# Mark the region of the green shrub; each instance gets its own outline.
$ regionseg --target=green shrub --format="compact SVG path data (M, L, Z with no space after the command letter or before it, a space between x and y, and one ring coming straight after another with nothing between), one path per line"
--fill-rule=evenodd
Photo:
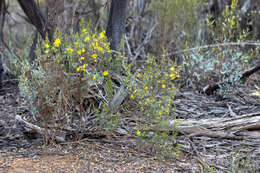
M102 104L108 104L113 91L109 91L105 86L109 84L113 75L113 71L112 54L104 31L100 32L92 32L88 29L84 28L80 33L74 34L63 34L56 31L55 40L53 44L46 40L39 45L36 52L37 58L31 65L26 59L21 64L20 88L22 93L29 99L32 112L35 117L50 121L63 119L65 121L71 118L69 114L78 111L81 118L87 115L89 116L94 114L93 108L100 108Z
M109 43L104 32L92 32L89 28L83 27L80 33L72 34L64 34L57 31L55 35L54 43L51 43L47 40L38 45L36 53L37 57L31 65L25 58L21 63L21 73L19 86L22 94L27 97L30 103L31 112L41 126L47 126L51 128L60 129L66 128L79 129L89 126L88 129L99 128L116 129L121 122L121 114L120 110L124 108L134 106L134 112L141 112L142 116L138 122L136 136L147 139L159 148L166 154L172 143L169 138L175 138L176 132L172 132L174 128L169 125L170 118L173 119L174 109L172 102L177 90L174 85L173 80L179 77L180 67L173 61L168 59L164 56L157 58L149 55L142 68L137 69L126 62L127 58L119 54L112 58L112 52L109 47ZM125 104L115 110L110 109L115 92L120 86L124 86L125 91L129 93L129 97L125 98ZM95 124L93 118L97 120Z
M125 78L126 85L129 91L131 91L130 96L130 101L136 104L139 111L141 112L140 121L137 125L137 129L136 134L139 140L140 147L155 147L156 154L161 157L173 158L177 157L178 149L173 147L173 143L175 138L176 138L177 132L175 128L176 124L171 125L169 121L174 119L175 106L172 103L176 94L177 89L174 84L175 79L180 77L179 72L181 68L180 66L177 66L175 62L167 58L163 55L162 57L156 58L149 55L142 69L134 70L136 71L135 75L137 79L137 81L133 83L129 77Z
M184 72L187 76L188 84L192 86L197 86L215 83L222 83L222 82L226 84L225 89L220 91L228 91L230 87L237 83L242 75L243 71L249 66L249 63L256 51L247 50L240 46L240 47L229 44L235 42L237 43L246 41L249 33L248 30L240 30L239 21L239 9L237 8L238 0L232 0L232 4L226 7L223 11L220 17L214 21L210 21L211 16L209 14L207 22L209 27L209 31L213 38L212 43L215 45L209 45L207 48L203 47L195 49L190 53L185 53L183 56L184 64Z

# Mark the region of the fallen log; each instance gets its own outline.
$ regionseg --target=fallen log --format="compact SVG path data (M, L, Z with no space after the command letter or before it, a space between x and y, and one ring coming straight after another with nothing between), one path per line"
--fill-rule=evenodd
M198 120L181 120L171 121L171 125L172 125L177 122L177 129L176 129L179 133L184 134L190 136L203 136L215 138L223 138L228 139L241 140L247 138L249 138L260 139L260 112L256 112L258 113L254 113L242 115L238 117L226 119L221 118L217 118Z

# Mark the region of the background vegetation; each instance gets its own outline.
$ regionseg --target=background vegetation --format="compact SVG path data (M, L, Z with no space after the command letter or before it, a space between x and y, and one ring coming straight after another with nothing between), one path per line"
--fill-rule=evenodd
M138 118L135 130L129 133L137 137L141 146L152 145L156 146L156 151L164 156L171 157L176 157L178 153L173 141L176 136L175 125L169 125L170 121L175 119L173 102L178 87L191 87L196 89L209 84L218 83L227 83L221 87L220 94L224 97L240 80L242 72L257 62L258 48L254 46L243 46L247 43L257 42L260 36L259 27L259 5L252 3L250 7L245 6L245 1L231 0L222 4L215 4L211 1L201 0L155 0L151 1L139 0L130 0L125 36L121 43L121 50L113 57L104 31L107 21L108 5L105 1L95 0L79 0L71 2L67 1L56 1L52 3L45 1L38 1L39 7L57 27L53 44L48 40L36 39L37 43L35 51L36 57L32 63L30 57L31 49L36 31L27 21L15 1L10 1L8 10L10 11L3 29L3 38L6 44L1 45L1 59L3 63L5 79L10 75L19 79L20 92L29 100L31 113L38 126L48 128L55 134L59 131L71 130L77 134L77 139L83 138L80 134L97 131L99 129L114 130L123 125L122 118L126 112L133 111ZM118 93L124 102L115 108L114 99Z

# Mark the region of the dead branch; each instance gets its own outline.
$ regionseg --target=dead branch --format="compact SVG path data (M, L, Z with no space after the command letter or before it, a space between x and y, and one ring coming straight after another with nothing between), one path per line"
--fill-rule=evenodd
M142 43L140 44L139 45L134 52L135 54L135 55L132 60L132 66L134 66L134 64L137 58L140 54L141 48L145 46L150 40L153 32L157 25L157 23L156 23L151 27L149 27L151 28L147 31L146 36Z
M241 140L245 138L247 138L260 139L260 133L256 132L260 130L260 112L256 112L258 113L247 114L234 118L225 119L221 118L206 119L198 121L199 120L182 120L177 122L177 127L177 131L183 134L191 136L203 136L215 138L231 139L236 140ZM172 124L176 123L174 120L170 123Z
M170 53L166 54L166 56L171 56L181 54L188 52L190 52L198 50L211 48L218 47L235 46L252 46L259 47L260 45L260 43L248 42L227 42L225 43L221 43L208 45L195 47L192 48L179 51L177 51Z
M251 69L248 70L243 73L241 79L239 80L243 80L243 81L251 75L255 73L260 70L260 64L256 65L256 66L251 68Z
M53 26L51 26L49 22L45 19L41 11L38 7L34 0L18 0L18 2L20 5L22 9L28 18L30 22L31 23L33 24L41 35L44 40L46 38L46 34L48 34L49 40L52 41L53 39Z
M28 129L27 132L30 133L36 133L43 137L46 134L51 134L50 131L50 130L45 129L30 123L22 119L21 116L17 115L15 117L16 122L20 123L21 124ZM56 134L55 139L58 142L65 142L65 138L60 136L57 136ZM46 137L51 138L51 136L48 136Z
M203 92L208 95L211 95L217 90L221 88L219 87L225 84L224 82L221 83L219 83L211 85L207 85L207 86L203 88ZM250 76L260 70L260 64L257 65L248 70L243 73L241 79L240 77L240 81L244 81Z

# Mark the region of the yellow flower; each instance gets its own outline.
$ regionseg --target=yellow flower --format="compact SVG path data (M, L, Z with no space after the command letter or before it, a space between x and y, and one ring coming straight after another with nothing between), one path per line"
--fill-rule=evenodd
M148 97L146 100L149 104L150 100Z
M47 54L49 53L49 49L48 49L43 52Z
M162 84L162 88L165 88L167 86L164 84Z
M89 40L90 42L90 37L88 36L87 36L84 41L88 42Z
M137 90L134 90L133 94L136 94Z
M81 55L82 51L80 50L78 50L77 53L79 55Z
M109 74L108 71L104 71L103 74L105 76L107 76Z
M60 39L59 38L54 41L54 45L57 47L59 47L61 43Z
M177 73L174 73L170 74L171 81L172 80L173 80L180 77L181 76Z
M49 45L49 44L45 43L47 44L44 45L47 50L50 46Z
M138 78L141 78L142 76L139 72L137 75Z
M95 49L98 49L99 47L98 41L95 39L95 45L93 45L94 50Z
M79 66L76 70L76 71L80 71L81 68Z
M171 67L170 70L174 72L175 71L175 67Z
M95 59L97 58L97 54L95 53L90 56Z
M86 58L84 57L79 58L82 60L83 60Z
M105 32L104 31L99 34L99 38L101 39L105 38Z
M57 60L57 63L60 63L60 60Z
M148 90L149 88L147 86L143 89Z
M66 49L68 53L72 53L73 51L73 49L69 47L69 48Z
M84 28L82 30L83 34L84 33L88 30Z
M85 64L81 67L85 69L87 65Z
M134 95L132 93L130 96L131 99L134 99Z
M85 49L83 47L81 51L82 51L83 54L85 51Z
M141 134L140 130L137 130L136 135L138 136L142 135Z
M175 73L174 73L170 74L171 81L172 79L173 81L176 77Z
M92 79L95 80L96 80L96 75L94 75Z

